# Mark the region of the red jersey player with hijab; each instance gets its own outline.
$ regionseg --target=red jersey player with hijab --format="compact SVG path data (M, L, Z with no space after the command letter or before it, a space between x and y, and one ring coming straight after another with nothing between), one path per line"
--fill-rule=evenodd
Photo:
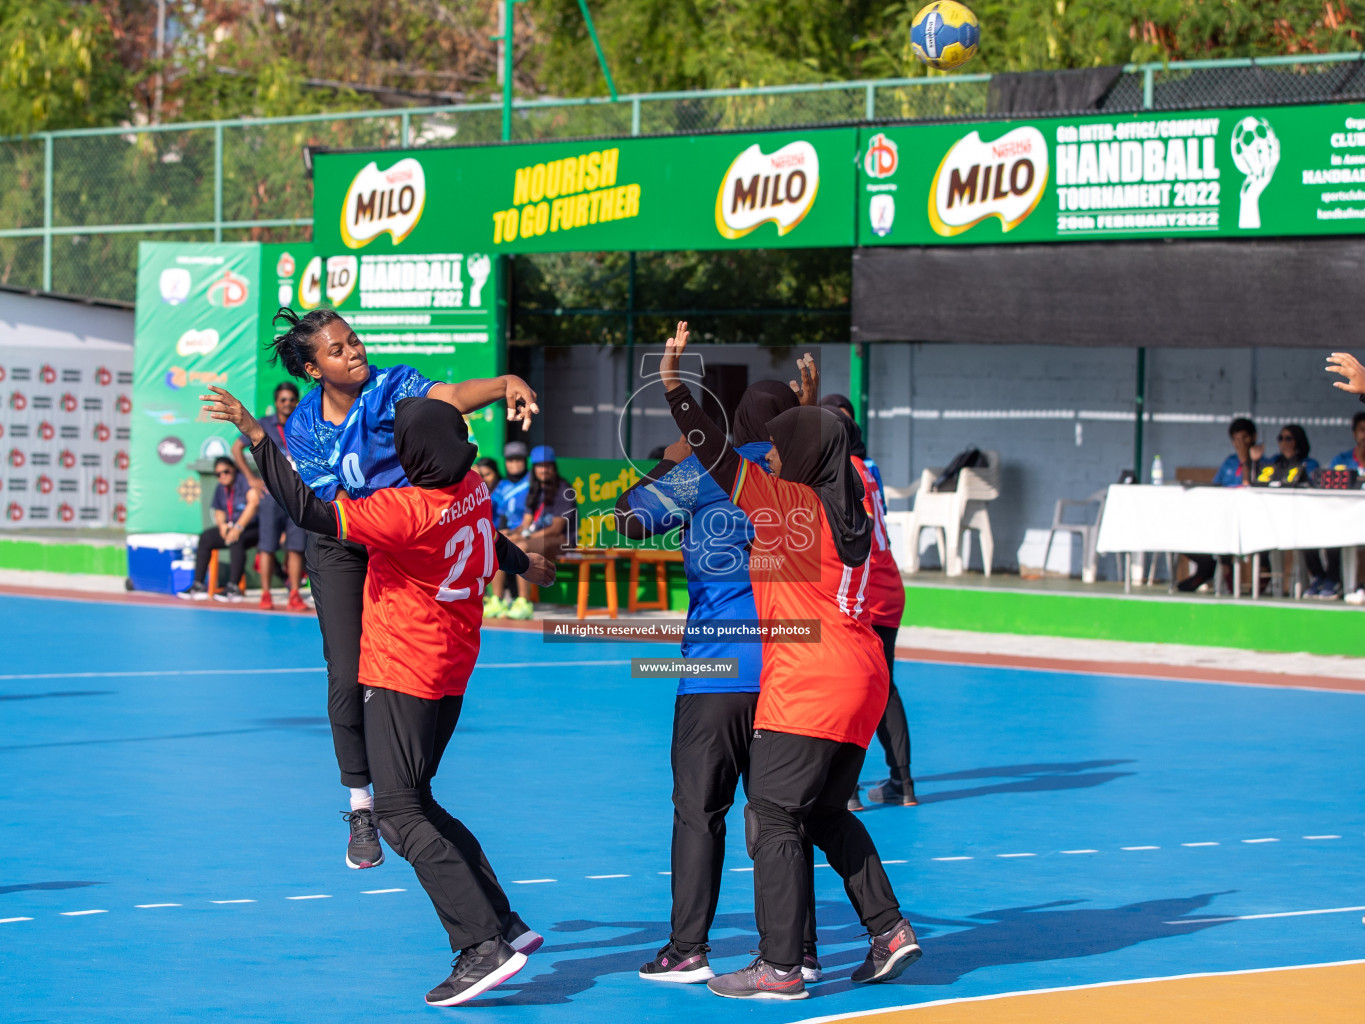
M858 453L865 451L861 431L853 417L840 414L840 420L848 436L851 463L863 486L863 506L872 525L871 572L867 593L866 610L870 624L881 642L888 671L889 685L887 706L875 733L884 750L890 778L869 790L869 799L879 803L913 806L918 804L910 771L911 757L910 735L903 704L894 680L895 644L905 605L905 589L888 540L880 487L864 460ZM854 811L864 810L856 787L847 807Z
M514 913L475 836L435 801L431 785L459 717L468 680L479 653L483 590L497 567L544 585L554 580L554 566L539 555L525 555L493 529L490 494L481 476L472 469L475 453L460 413L444 401L418 397L403 399L395 406L394 437L397 456L411 487L380 489L367 498L322 501L304 482L254 418L227 392L216 387L204 398L213 418L232 422L246 436L268 490L301 527L323 535L365 544L370 558L363 603L359 682L364 688L365 739L380 829L389 845L411 863L457 953L450 977L425 997L430 1005L456 1005L474 998L515 974L542 940Z
M910 924L903 917L877 851L863 824L847 808L869 744L887 704L888 676L881 643L863 618L873 529L862 504L863 489L849 460L847 437L835 413L816 407L791 408L769 421L771 477L742 459L689 391L678 368L688 337L683 322L665 350L660 372L673 418L704 467L755 526L749 569L759 620L817 620L819 643L764 642L745 820L747 845L754 862L755 912L760 934L760 955L746 968L707 982L713 993L731 998L800 999L807 995L800 969L809 896L804 836L821 849L842 880L872 943L867 959L851 974L854 982L886 981L898 976L921 952Z

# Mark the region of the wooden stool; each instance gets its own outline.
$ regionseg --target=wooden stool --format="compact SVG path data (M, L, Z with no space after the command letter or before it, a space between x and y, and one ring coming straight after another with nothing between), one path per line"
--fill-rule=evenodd
M211 598L218 590L219 559L220 549L214 549L211 553L206 584L208 594ZM239 583L239 588L244 592L246 581L245 571Z
M617 617L619 609L616 573L616 561L621 552L605 549L576 549L563 552L560 561L578 564L577 617L581 619L595 615L606 615L613 619ZM590 570L594 565L603 565L605 572L607 605L606 609L588 609Z
M682 563L682 555L680 551L642 549L615 549L614 554L629 559L628 612L634 613L640 610L669 610L669 599L667 569L669 563ZM653 564L655 568L656 598L651 601L642 600L637 597L641 563Z

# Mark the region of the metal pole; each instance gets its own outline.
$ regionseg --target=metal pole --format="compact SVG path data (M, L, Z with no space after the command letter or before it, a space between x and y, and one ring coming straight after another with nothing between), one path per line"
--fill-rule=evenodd
M1150 67L1144 69L1143 78L1143 107L1150 110L1153 106L1154 96L1153 92L1154 84L1154 70Z
M503 9L504 27L502 35L502 44L504 52L503 75L502 141L510 141L512 137L513 73L514 55L514 5L517 0L504 0Z
M593 21L585 0L578 0L579 6L607 84L610 96L613 101L618 100L618 95L598 38Z
M1143 451L1145 407L1146 347L1138 347L1137 354L1135 409L1136 409L1134 444L1134 465L1135 481L1139 484L1143 482Z
M636 253L632 251L628 254L626 331L625 342L625 357L626 367L625 378L627 403L631 394L634 378L635 315ZM624 456L631 459L632 447L634 407L628 407L625 413L625 422L623 426Z
M153 103L152 123L159 123L161 106L163 98L164 70L160 65L164 57L165 25L165 0L158 0L157 5L156 42L156 49L155 54L158 65Z
M51 231L53 219L53 137L49 134L44 137L44 219L42 287L45 292L52 291L52 235Z
M223 125L215 125L214 140L214 242L222 242L223 198Z
M866 419L868 380L868 369L864 344L853 341L850 345L849 376L849 397L854 409L854 420L866 430Z

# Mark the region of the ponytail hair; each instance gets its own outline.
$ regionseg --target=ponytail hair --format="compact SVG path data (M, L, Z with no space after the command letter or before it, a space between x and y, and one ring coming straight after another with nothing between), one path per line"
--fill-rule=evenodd
M273 351L270 365L282 365L287 373L296 378L312 381L305 368L307 363L314 361L317 346L316 335L327 326L344 318L334 310L325 308L315 309L300 316L291 308L283 305L272 319L272 326L283 320L288 326L284 333L275 337L269 346Z

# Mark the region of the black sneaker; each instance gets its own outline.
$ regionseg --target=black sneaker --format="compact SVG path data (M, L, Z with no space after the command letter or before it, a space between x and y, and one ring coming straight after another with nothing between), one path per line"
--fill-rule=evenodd
M655 959L640 968L638 974L640 979L672 983L689 984L709 981L716 977L706 955L709 947L703 945L690 952L680 951L671 941L659 951Z
M866 809L860 798L861 785L858 785L854 790L847 803L847 809L851 812L862 812Z
M436 1006L454 1006L475 998L517 974L527 963L527 956L514 950L500 938L494 938L462 951L452 963L452 973L446 980L428 993L425 998L426 1004Z
M198 582L194 582L186 589L176 594L178 598L186 600L196 600L201 601L207 599L209 595L206 586L202 583Z
M245 596L244 592L240 587L233 585L229 585L211 595L214 600L223 603L239 603L243 601Z
M913 781L909 779L901 780L893 778L885 781L876 786L869 788L868 792L869 800L876 803L905 806L918 806L918 801L915 794Z
M384 860L384 853L376 831L376 820L371 809L363 808L349 812L341 812L343 817L350 824L350 835L345 862L348 867L354 869L366 869L381 865Z
M805 947L801 969L802 979L807 984L812 984L821 981L823 976L822 967L818 959L815 944L807 942Z
M503 926L501 937L515 952L529 954L540 948L544 941L543 935L532 930L515 912L511 912Z
M883 933L870 938L871 948L864 962L851 974L851 980L860 983L867 983L893 980L923 955L909 921L902 918L894 927Z
M805 987L800 966L795 966L784 973L759 957L746 967L738 971L717 977L706 983L712 993L729 998L748 998L772 1000L794 1000L807 998L809 994Z

